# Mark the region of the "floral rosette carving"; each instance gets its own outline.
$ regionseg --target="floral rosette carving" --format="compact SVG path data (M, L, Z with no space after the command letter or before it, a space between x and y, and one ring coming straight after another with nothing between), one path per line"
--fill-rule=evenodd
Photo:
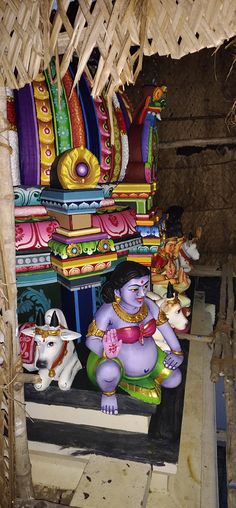
M67 250L68 257L75 257L80 255L82 251L81 245L79 244L72 244L68 245L66 250Z
M57 159L53 165L52 170L55 174L62 188L71 190L95 188L98 182L100 175L100 167L97 158L88 150L82 146L77 148L72 149L65 152Z
M113 241L111 243L111 240L103 239L104 240L100 240L97 247L97 250L101 253L109 252L110 250L114 251L115 249Z

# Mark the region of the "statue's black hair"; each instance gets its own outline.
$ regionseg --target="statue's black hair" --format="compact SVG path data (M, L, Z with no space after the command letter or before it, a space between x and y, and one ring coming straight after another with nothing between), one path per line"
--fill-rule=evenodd
M167 238L176 237L183 237L183 233L181 219L184 209L180 206L176 205L172 205L165 211L168 215L166 222L166 236Z
M114 290L122 288L127 282L134 278L137 278L145 276L150 275L149 269L145 266L135 262L131 261L125 261L117 265L115 269L112 273L109 280L103 285L102 290L102 294L103 298L106 303L111 303L115 301L115 297Z

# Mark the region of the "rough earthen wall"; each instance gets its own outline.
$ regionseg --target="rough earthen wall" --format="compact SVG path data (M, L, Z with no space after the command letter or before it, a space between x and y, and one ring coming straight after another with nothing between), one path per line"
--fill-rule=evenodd
M128 89L128 94L133 103L138 104L142 96L142 85L154 81L158 84L166 84L168 88L168 96L167 107L163 113L159 131L160 143L158 179L159 183L158 195L160 208L165 209L172 204L178 204L184 207L183 223L185 232L192 231L199 225L203 225L203 235L199 246L201 253L201 264L221 264L229 254L236 256L236 127L228 129L225 119L236 97L236 71L235 67L227 78L232 61L233 48L221 48L213 56L213 50L204 50L177 60L156 55L145 59L143 69L135 86ZM197 140L206 140L206 146L198 146ZM177 142L178 146L172 147L172 142Z

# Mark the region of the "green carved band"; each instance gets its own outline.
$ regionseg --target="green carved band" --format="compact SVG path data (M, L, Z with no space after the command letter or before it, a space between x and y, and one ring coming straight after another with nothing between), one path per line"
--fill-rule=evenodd
M60 242L56 240L51 239L48 243L49 246L55 256L58 256L63 259L71 258L81 256L86 256L86 255L90 256L96 254L102 254L108 252L115 251L114 241L111 239L105 239L94 241L76 243L66 244Z

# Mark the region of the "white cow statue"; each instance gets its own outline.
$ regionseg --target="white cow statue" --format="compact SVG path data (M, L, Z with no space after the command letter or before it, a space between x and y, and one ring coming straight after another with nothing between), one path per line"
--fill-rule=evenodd
M191 263L193 262L191 261L198 261L200 257L200 254L197 247L198 240L201 238L202 231L202 227L198 227L196 231L196 233L194 237L191 233L189 234L188 239L183 242L179 251L178 260L178 268L183 268L183 270L187 273L191 272L192 267Z
M168 297L162 298L154 292L148 292L147 296L154 301L165 314L171 327L176 331L180 332L186 330L188 323L189 323L182 310L180 301L175 294L172 298ZM161 349L166 350L170 349L159 330L158 329L153 336L156 343Z
M32 327L29 323L29 328L25 327L19 333L20 343L21 341L21 333L26 337L34 339L35 351L34 359L33 363L23 363L24 368L31 372L37 370L42 382L34 385L35 389L39 391L45 390L53 380L58 381L58 385L61 390L69 390L77 373L82 367L81 363L77 355L76 349L73 341L81 337L81 334L70 330L68 330L66 321L63 312L59 309L49 309L45 314L45 316L41 313L37 315L36 324Z

